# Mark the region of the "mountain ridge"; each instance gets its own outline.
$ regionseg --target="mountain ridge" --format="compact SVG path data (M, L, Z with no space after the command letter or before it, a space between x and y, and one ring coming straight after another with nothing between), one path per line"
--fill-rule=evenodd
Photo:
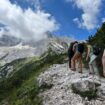
M5 44L3 45L0 43L1 44L0 47L1 52L0 53L0 58L1 64L5 64L10 62L14 60L23 58L32 57L36 56L37 57L41 56L44 52L48 50L48 48L52 48L54 50L58 53L60 53L66 51L67 51L68 46L68 42L69 43L73 40L69 39L69 41L66 41L66 39L64 40L63 38L59 38L52 35L49 35L48 33L48 37L45 39L38 41L30 40L32 41L25 41L21 39L18 39L18 38L4 35L3 38L0 38L0 42L2 39L2 42L3 40ZM9 46L8 44L9 42Z

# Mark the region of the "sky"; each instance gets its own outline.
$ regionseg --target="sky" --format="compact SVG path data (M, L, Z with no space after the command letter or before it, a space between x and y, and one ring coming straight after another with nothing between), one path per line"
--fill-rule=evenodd
M105 23L105 8L104 3L105 5L105 0L0 0L0 36L4 35L5 34L15 36L20 38L20 37L27 40L31 39L38 40L45 38L46 38L46 32L50 32L58 36L66 36L71 37L77 40L83 40L87 39L89 35L94 35L99 27L101 26L104 21Z

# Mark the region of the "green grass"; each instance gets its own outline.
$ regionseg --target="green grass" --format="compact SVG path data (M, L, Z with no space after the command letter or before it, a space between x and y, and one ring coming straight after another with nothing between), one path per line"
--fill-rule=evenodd
M50 51L49 51L47 56L44 58L40 57L42 58L36 59L37 58L22 59L16 60L10 63L5 65L5 67L12 65L13 65L14 69L14 71L10 77L6 79L7 78L3 78L1 82L0 80L0 105L2 105L3 100L9 103L7 104L9 105L41 105L42 101L41 97L38 96L38 95L40 92L40 88L38 87L37 78L40 74L41 73L43 72L53 64L63 63L66 56L66 54L60 54L60 55L55 53L51 54L53 53ZM42 87L45 88L47 87Z

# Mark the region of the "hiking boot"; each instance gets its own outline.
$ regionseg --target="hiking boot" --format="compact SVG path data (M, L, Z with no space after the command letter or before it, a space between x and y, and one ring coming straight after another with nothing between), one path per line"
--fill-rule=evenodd
M80 71L78 72L82 74L84 72Z
M92 72L89 72L90 75L94 75L96 73Z
M72 71L76 71L76 68L71 68Z

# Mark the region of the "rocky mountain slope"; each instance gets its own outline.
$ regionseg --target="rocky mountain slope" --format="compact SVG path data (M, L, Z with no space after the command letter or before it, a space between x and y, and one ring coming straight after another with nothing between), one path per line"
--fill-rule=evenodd
M41 91L41 89L38 85L37 78L39 75L39 74L43 72L52 65L55 64L60 64L64 62L66 55L67 54L60 54L53 52L50 48L44 55L39 58L31 57L32 58L19 59L6 64L4 66L0 67L0 105L42 105L42 98L38 96Z
M70 42L72 40L68 40L68 38L61 38L55 37L51 35L48 35L47 39L45 39L35 42L32 40L27 42L20 39L14 37L4 36L0 39L0 105L105 105L105 78L99 76L97 71L97 67L95 65L95 74L93 75L89 75L89 73L88 69L84 68L83 70L83 74L78 73L78 67L76 72L72 71L68 68L67 58L67 54L65 53L67 50L67 46Z
M66 54L59 53L59 54L50 49L46 53L39 58L28 58L16 60L1 67L0 69L0 73L4 74L2 75L0 74L1 77L0 82L0 105L105 105L105 79L99 76L97 72L94 72L97 74L93 75L89 75L89 71L88 70L84 68L83 74L78 73L78 71L74 72L69 69L68 67L67 58Z
M43 105L105 105L105 79L103 78L99 78L99 76L95 75L96 76L90 75L89 76L88 70L84 69L83 74L69 70L67 64L61 64L63 65L56 64L51 67L46 71L39 76L38 79L39 86L44 88L44 92L43 90L40 94L41 97L43 97Z
M0 46L14 46L18 44L22 41L21 39L11 36L6 35L2 35L0 38Z
M66 39L55 37L56 36L47 35L49 36L45 39L38 41L30 40L32 41L24 41L24 40L13 37L8 37L10 36L2 35L4 36L0 38L0 62L1 62L0 64L4 64L9 63L14 60L22 58L31 57L35 56L38 57L44 53L44 52L48 50L48 48L51 48L58 53L61 53L67 50L68 44L68 42L69 44L72 40L68 38L69 39L65 38Z

